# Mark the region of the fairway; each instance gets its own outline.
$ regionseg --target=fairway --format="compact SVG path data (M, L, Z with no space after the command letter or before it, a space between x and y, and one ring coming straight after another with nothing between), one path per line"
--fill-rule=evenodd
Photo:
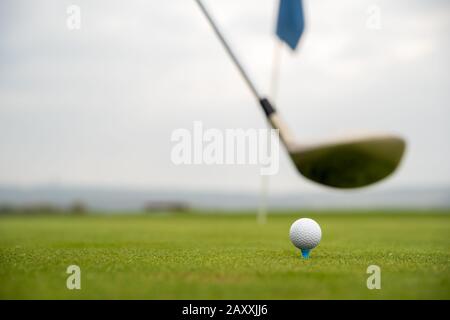
M81 299L349 299L432 299L450 299L450 215L446 212L398 213L392 212L343 214L337 213L303 213L294 214L272 214L266 225L258 225L253 214L227 214L91 215L84 216L0 217L0 299ZM288 234L291 223L301 217L311 217L321 225L323 236L320 245L312 251L310 260L301 260L299 252L290 243ZM73 264L81 267L81 290L67 290L66 285L66 268ZM381 290L368 290L366 268L373 264L381 266Z

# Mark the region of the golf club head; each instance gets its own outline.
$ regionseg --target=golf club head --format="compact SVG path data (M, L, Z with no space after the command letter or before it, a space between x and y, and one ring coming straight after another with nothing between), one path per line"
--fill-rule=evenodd
M406 143L403 139L395 136L385 135L376 135L378 136L359 137L338 141L298 147L289 149L290 156L300 173L307 178L317 183L328 186L338 188L357 188L367 186L377 182L385 178L394 172L400 163L405 150Z

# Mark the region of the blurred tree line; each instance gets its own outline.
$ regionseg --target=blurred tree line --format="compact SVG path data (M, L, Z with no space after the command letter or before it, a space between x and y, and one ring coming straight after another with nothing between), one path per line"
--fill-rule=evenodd
M56 215L60 214L83 215L88 212L88 206L83 202L79 200L76 200L66 207L62 207L48 202L41 202L22 204L18 205L16 204L0 203L0 215L10 215L14 214L29 215Z

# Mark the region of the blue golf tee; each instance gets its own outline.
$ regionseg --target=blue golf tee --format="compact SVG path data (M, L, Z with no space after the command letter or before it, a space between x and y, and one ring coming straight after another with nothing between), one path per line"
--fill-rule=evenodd
M301 249L301 252L302 256L304 259L308 259L309 257L310 249Z

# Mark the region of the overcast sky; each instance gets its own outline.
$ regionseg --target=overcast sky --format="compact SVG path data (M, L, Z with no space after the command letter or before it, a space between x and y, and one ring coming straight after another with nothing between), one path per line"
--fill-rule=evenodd
M0 5L0 184L28 185L49 184L142 187L213 190L259 190L259 168L252 166L176 166L170 161L171 133L178 128L191 128L195 120L203 121L205 128L267 128L262 113L222 49L193 0L150 1L48 0L33 1L1 0ZM373 188L384 188L450 185L450 107L450 42L450 2L446 0L313 0L305 1L307 29L295 54L283 49L280 87L277 99L278 108L300 140L359 130L387 131L400 134L408 140L408 151L400 170L392 177ZM206 2L261 90L268 92L274 41L274 10L279 0L208 0ZM283 151L279 174L270 178L273 192L296 191L332 192L301 179ZM68 30L66 9L72 3L81 7L81 30ZM376 4L381 10L381 30L367 29L368 7Z

